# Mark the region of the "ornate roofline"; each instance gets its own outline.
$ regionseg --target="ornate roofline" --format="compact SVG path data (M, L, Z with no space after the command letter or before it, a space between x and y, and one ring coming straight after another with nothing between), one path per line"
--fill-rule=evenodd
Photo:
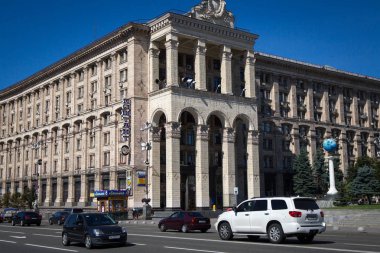
M324 66L295 60L278 56L268 54L260 52L255 52L255 58L259 60L267 60L272 62L276 61L280 63L297 65L298 66L305 68L310 68L316 71L321 72L321 71L327 73L333 74L337 74L345 77L348 78L364 79L365 81L369 81L380 82L380 79L378 78L368 76L346 71L336 69L332 67L325 65Z
M57 75L61 72L70 68L78 64L78 62L85 60L87 56L88 57L97 52L102 51L109 48L116 43L121 42L126 38L128 38L133 32L140 31L149 32L150 28L145 25L131 22L108 34L86 46L78 50L71 54L39 71L31 76L12 85L0 91L0 99L4 99L10 96L14 95L18 93L29 86L45 80L52 77Z

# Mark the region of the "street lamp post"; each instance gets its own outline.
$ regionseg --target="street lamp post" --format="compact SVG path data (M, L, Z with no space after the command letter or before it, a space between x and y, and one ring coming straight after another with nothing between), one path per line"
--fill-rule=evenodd
M149 191L148 182L149 164L150 166L149 157L149 152L151 149L151 143L149 140L149 131L148 134L148 140L145 142L141 142L141 145L142 151L146 151L146 159L144 162L146 167L145 176L145 189L146 197L142 199L143 204L144 202L143 211L143 217L146 221L151 219L151 206L149 205L150 199L148 195ZM149 130L152 128L152 124L147 122L146 122L142 128L139 130L144 131Z

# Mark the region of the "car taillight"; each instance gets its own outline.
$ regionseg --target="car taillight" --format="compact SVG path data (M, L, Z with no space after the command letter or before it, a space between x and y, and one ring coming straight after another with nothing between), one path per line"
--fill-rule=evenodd
M320 214L323 219L324 216L324 212L322 211L321 210Z
M234 209L230 208L227 208L226 211L232 211Z
M191 223L194 224L196 223L196 219L197 218L193 217Z
M25 216L25 220L30 220L31 217L27 215Z
M301 217L302 216L302 212L296 211L289 211L289 215L293 217Z

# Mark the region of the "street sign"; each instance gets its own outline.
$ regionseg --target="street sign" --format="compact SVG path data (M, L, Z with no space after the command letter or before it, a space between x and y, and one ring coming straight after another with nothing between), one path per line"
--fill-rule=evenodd
M234 195L238 195L238 187L234 187Z

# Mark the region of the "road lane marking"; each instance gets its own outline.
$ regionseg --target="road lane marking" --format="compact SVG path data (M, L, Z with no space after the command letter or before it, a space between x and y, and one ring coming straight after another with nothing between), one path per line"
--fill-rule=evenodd
M10 237L18 239L24 239L27 237L25 236L10 236Z
M35 247L44 248L57 250L64 251L75 252L79 252L76 250L72 250L60 248L46 246L33 244L26 244L24 245Z
M164 246L164 248L173 249L188 251L206 252L213 253L224 253L226 252L216 251L203 250L195 249L186 248L174 247Z
M0 242L4 242L11 243L15 244L17 242L12 241L2 240L0 240Z
M139 246L146 246L146 244L138 243L131 243L131 244Z
M360 244L348 243L344 243L342 244L356 246L360 246L375 247L380 247L380 245L376 245L366 244Z
M261 243L251 242L231 241L215 240L211 239L191 238L184 237L164 236L151 235L139 234L127 234L130 236L152 237L161 238L173 239L186 240L203 241L212 242L223 243L240 244L253 245L257 245L273 247L295 248L307 249L312 250L334 251L341 252L364 253L380 253L380 251L374 251L352 250L348 249L332 248L323 247L309 246L291 245L281 244Z
M0 232L9 233L22 234L26 234L24 232L20 232L10 231L0 230Z
M40 236L53 237L60 238L61 236L52 235L42 234L34 234L32 235Z

